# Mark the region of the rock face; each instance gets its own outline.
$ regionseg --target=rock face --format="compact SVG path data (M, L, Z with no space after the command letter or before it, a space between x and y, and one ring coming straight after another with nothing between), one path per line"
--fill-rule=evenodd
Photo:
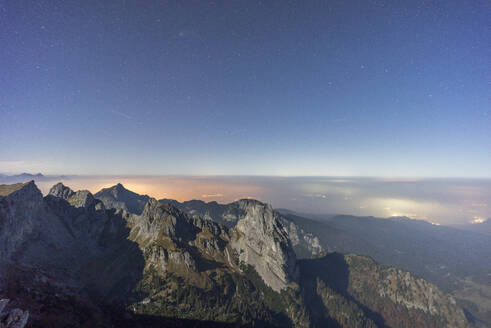
M63 271L65 275L79 279L89 279L92 273L90 265L100 260L111 253L115 247L130 243L127 239L121 236L126 224L121 216L97 206L101 202L95 199L89 191L79 191L71 195L67 200L50 194L43 198L41 193L34 183L30 181L17 190L0 199L0 261L11 264L20 265L36 266L51 271ZM109 240L114 241L107 246Z
M33 182L14 186L0 186L0 298L7 297L31 313L31 326L64 326L68 322L80 322L104 327L147 324L150 317L157 320L155 326L186 326L192 322L178 322L184 319L217 322L251 326L286 327L322 327L333 324L343 327L410 327L410 323L417 322L417 327L468 327L465 318L453 300L433 286L400 270L382 267L361 257L331 254L323 258L297 260L286 221L268 205L254 200L241 200L230 204L238 218L233 227L227 227L207 218L186 213L172 205L149 199L139 214L126 212L127 204L114 203L117 208L108 208L88 191L73 192L63 185L56 185L44 199ZM116 309L114 317L107 313L106 308ZM25 318L19 311L14 318Z
M65 186L60 182L55 185L50 189L49 194L50 195L61 198L66 200L71 197L74 193L74 191L70 189L71 188Z
M293 247L297 256L297 257L304 258L316 257L322 254L325 250L320 241L318 237L311 233L307 232L302 228L298 225L291 221L290 221L283 217L281 217L281 222L285 227L287 231Z
M228 204L220 204L216 202L204 202L200 200L195 200L180 202L169 199L161 199L159 202L168 203L193 216L197 216L214 221L230 228L235 227L240 219L246 215L244 209L240 206L242 202L235 202ZM304 258L316 257L323 253L325 249L322 245L317 236L311 233L306 231L301 227L281 214L277 213L276 220L279 220L281 224L287 232L292 245L297 257Z
M41 193L37 188L33 181L22 184L18 184L8 192L4 192L4 196L0 200L0 260L9 261L15 256L20 256L19 251L26 251L24 246L29 239L33 239L34 244L39 237L38 227L43 226L50 232L55 232L56 228L49 222L49 215L46 211L43 201L43 197ZM47 235L47 239L54 239Z
M196 263L190 253L189 242L195 239L198 229L194 226L191 218L171 206L160 203L153 199L148 202L143 211L142 215L134 219L131 225L131 239L138 243L148 261L146 265L153 265L159 272L167 272L171 266L176 269L180 266L182 270L188 270L197 271Z
M296 279L296 257L292 247L289 232L295 232L296 244L300 244L300 238L294 224L286 221L277 213L273 211L272 207L255 200L244 199L227 205L221 205L215 202L206 203L197 200L181 203L169 200L161 200L161 202L176 205L195 217L203 217L207 220L216 221L233 228L232 233L231 246L238 254L239 261L243 264L252 266L258 273L267 285L277 292L286 288L288 284ZM318 243L312 247L314 253L322 249Z
M0 299L0 328L23 328L27 323L29 316L29 312L16 308L9 308L8 304L10 300L6 299Z
M161 199L160 202L171 204L176 207L192 216L197 216L220 223L229 228L235 226L240 217L244 215L244 212L238 207L236 202L228 204L220 204L214 201L210 202L205 202L201 200L193 200L181 202L170 199Z
M67 199L70 204L75 207L80 208L91 210L95 209L95 205L96 201L94 197L89 191L85 190L75 192L72 196Z
M232 240L232 247L239 253L239 260L243 263L253 266L258 273L267 285L277 292L287 287L290 282L295 281L297 277L296 258L287 231L281 222L277 213L273 211L272 207L255 200L249 200L245 199L237 202L237 207L241 209L245 214L237 223L234 229L235 234Z
M95 198L101 200L107 208L123 209L128 212L135 214L141 214L144 208L146 203L151 197L144 195L140 195L131 191L127 190L123 185L118 183L118 184L112 187L103 189L95 194Z
M350 254L343 257L348 269L346 291L354 300L367 306L370 310L380 314L385 324L394 327L412 327L425 325L431 327L467 327L467 321L462 309L457 306L454 298L442 292L434 285L429 283L422 279L412 276L409 272L394 268L377 265L371 258ZM399 316L394 316L393 312L400 312Z

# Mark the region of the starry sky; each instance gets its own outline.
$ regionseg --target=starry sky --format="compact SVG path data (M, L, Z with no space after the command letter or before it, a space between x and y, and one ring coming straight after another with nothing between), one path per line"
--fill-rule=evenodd
M0 0L0 173L41 172L48 174L134 174L332 176L420 177L491 177L491 26L489 1L386 1L380 0L342 1L17 1Z

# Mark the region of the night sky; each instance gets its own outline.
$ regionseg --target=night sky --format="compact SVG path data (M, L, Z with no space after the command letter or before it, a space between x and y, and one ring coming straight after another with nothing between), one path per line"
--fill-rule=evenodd
M291 175L435 177L491 177L491 3L486 1L79 1L0 1L0 173L39 172L50 174L132 174Z

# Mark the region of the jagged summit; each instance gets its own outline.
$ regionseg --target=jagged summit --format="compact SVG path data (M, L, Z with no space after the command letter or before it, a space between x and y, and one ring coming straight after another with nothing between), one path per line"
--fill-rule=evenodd
M170 216L174 217L172 220L172 224L174 225L179 223L178 220L185 220L189 221L188 217L184 215L184 213L177 208L170 204L160 202L152 198L151 197L145 205L141 215L139 217L147 219L151 224L155 221L159 221L167 218Z
M115 194L120 193L130 193L136 195L140 195L125 188L122 183L117 183L116 185L106 188L104 188L100 191L97 193L104 193L111 192Z
M92 194L87 190L79 190L71 195L68 199L68 201L72 206L77 207L87 208L91 208L95 206L96 200Z
M77 208L83 208L89 211L101 210L106 209L102 201L95 198L91 192L87 190L80 190L75 192L70 188L64 185L60 182L53 186L49 191L48 196L53 197L59 198L67 201L71 205Z
M34 201L38 202L42 200L42 193L37 187L34 181L32 180L25 183L19 183L11 185L0 185L0 197L5 197L11 200L16 200L25 202L28 201Z
M214 201L210 202L205 202L201 200L191 200L182 202L182 203L172 199L161 199L159 202L168 203L193 216L199 216L205 219L214 221L229 227L234 227L239 217L245 213L238 208L237 204L232 203L230 204L220 204Z
M71 197L75 192L71 189L63 184L64 183L59 182L51 188L48 194L57 197L65 199L65 200Z
M98 192L94 195L96 198L101 200L104 204L106 208L111 208L122 209L134 214L141 214L146 204L150 197L146 195L140 195L127 189L120 183L108 188L105 188Z
M129 193L133 192L129 190L124 187L123 184L119 183L117 183L117 184L108 188L104 188L103 190L107 189L116 194L120 193L124 193L131 192Z
M282 224L280 216L272 209L271 205L255 200L248 199L244 199L236 202L239 208L245 212L244 216L238 220L236 227L234 228L237 233L236 238L232 240L232 246L238 250L240 261L252 265L268 286L274 290L279 291L286 288L290 282L295 281L298 277L296 262L296 256L294 251L286 229Z
M193 200L181 202L170 199L161 199L160 202L169 203L190 215L197 216L220 223L230 228L235 227L238 221L246 215L246 209L250 206L269 206L260 201L248 198L244 198L228 204L220 204L216 202L206 202L199 200ZM313 256L318 256L325 251L324 247L320 243L319 238L310 232L306 231L298 225L288 219L283 214L279 213L281 217L279 219L284 227L286 228L297 257L309 258Z

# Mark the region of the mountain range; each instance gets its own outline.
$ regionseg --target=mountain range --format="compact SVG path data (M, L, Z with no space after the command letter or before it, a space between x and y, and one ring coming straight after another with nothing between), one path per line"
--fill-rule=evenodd
M30 180L37 180L35 181L45 180L46 178L47 177L40 173L35 174L25 173L20 173L22 174L10 175L4 174L0 174L0 183L4 183L6 184L13 183L17 183Z
M61 184L55 185L45 197L31 180L31 182L0 186L0 298L8 298L14 306L29 312L29 325L35 327L76 325L91 327L135 326L200 327L327 327L469 327L473 324L455 298L431 283L403 269L379 264L370 257L346 253L332 252L333 246L327 237L298 218L276 211L270 205L246 198L229 204L207 203L196 201L181 203L170 200L157 200L131 192L119 184L102 190L94 195L85 190L75 191Z
M484 326L491 326L491 261L485 260L491 258L491 240L485 228L491 221L465 226L453 227L437 225L421 220L416 220L405 217L377 218L371 217L359 217L347 215L326 215L299 213L285 209L278 209L284 225L288 230L295 252L299 258L309 258L325 251L347 253L370 256L379 263L404 269L433 283L443 290L452 294L463 308L471 321ZM160 201L170 203L191 215L198 215L231 226L238 220L234 204L221 204L196 200L182 202L166 199Z
M456 228L475 232L484 233L490 235L491 235L491 218L488 218L488 219L477 222L465 224L455 225Z

